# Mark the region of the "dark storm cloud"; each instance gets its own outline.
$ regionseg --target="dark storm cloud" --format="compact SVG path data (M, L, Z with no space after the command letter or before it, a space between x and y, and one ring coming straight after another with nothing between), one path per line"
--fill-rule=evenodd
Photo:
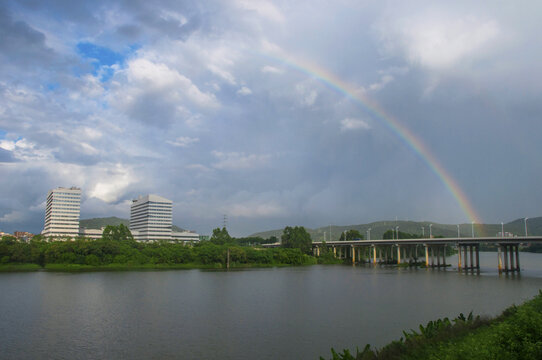
M45 43L45 35L31 27L26 22L14 19L5 7L0 6L0 53L3 58L3 62L26 66L33 65L37 63L49 62L53 60L56 56L53 50L47 47Z
M12 162L16 161L11 151L10 151L0 148L0 163L5 163Z

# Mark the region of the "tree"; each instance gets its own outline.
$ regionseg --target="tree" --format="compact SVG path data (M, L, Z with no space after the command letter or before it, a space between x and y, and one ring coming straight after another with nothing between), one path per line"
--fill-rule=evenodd
M105 227L102 236L102 240L113 241L129 241L133 243L134 239L129 229L124 224L120 224L116 226L109 225Z
M304 253L310 253L312 246L312 240L310 234L306 231L304 227L300 226L294 227L287 227L285 228L281 237L282 247L287 248L295 248L300 249Z
M351 229L353 230L349 230L346 232L346 240L345 238L345 234L343 231L339 240L340 241L344 241L359 240L363 240L363 235L357 230L355 230Z
M215 228L211 237L210 240L213 244L219 245L223 245L232 241L232 239L227 230L224 226L222 229L218 228Z

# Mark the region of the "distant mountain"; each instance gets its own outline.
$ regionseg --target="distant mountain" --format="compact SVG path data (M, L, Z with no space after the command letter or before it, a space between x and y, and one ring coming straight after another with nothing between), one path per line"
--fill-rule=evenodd
M116 217L108 217L106 218L98 218L84 219L80 220L80 227L90 229L100 229L108 225L117 226L121 224L125 225L125 226L129 227L129 220ZM185 230L173 224L172 229L173 231L180 232L185 231Z
M401 221L381 221L367 224L338 226L334 225L321 227L316 229L306 228L314 241L320 241L324 240L324 232L327 241L334 240L338 240L342 232L352 229L357 230L367 239L367 230L371 227L371 239L381 239L384 232L399 226L399 231L415 234L422 234L422 226L424 229L425 236L429 237L429 225L432 224L431 229L432 235L436 236L453 237L457 236L457 224L443 224L427 222ZM474 224L474 236L494 236L501 231L501 224ZM525 226L524 219L518 219L511 222L504 224L504 231L521 236L525 234ZM528 231L528 235L542 235L542 217L527 219ZM264 238L268 238L272 236L280 237L284 229L279 229L256 233L249 236L258 236ZM469 222L468 224L459 224L460 235L466 237L472 236L472 226Z

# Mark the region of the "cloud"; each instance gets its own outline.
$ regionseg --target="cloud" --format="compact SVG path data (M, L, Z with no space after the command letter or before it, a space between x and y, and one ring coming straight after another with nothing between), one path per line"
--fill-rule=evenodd
M388 84L394 80L394 77L390 75L382 75L379 82L371 84L369 87L370 90L374 91L378 91L382 89Z
M41 32L37 30L24 21L14 20L12 16L5 7L0 6L0 35L0 55L4 64L8 62L16 66L22 66L26 67L44 64L50 64L59 60L58 56L51 48L46 45L46 36Z
M248 87L244 86L240 88L237 92L237 94L242 95L248 95L252 94L252 92Z
M129 167L121 164L117 164L111 167L98 168L99 176L94 177L97 181L91 186L88 192L89 197L99 199L107 203L112 203L123 197L125 190L132 184L136 182L136 176Z
M253 202L231 204L225 209L230 216L234 216L251 218L264 217L276 216L284 213L284 209L280 206L274 202L268 203L262 203L258 201Z
M190 79L164 63L150 60L144 57L138 57L128 62L126 69L120 71L115 75L111 93L109 97L109 102L130 117L145 123L160 126L168 125L180 119L190 119L197 115L197 111L204 111L218 108L219 103L214 94L200 90Z
M24 220L25 216L24 215L21 211L12 211L10 212L5 214L1 217L0 218L0 222L10 223L19 222L23 220Z
M350 118L346 118L342 120L341 121L341 131L360 130L366 130L370 129L370 128L369 124L365 121L360 119Z
M283 70L272 66L266 65L260 70L264 73L266 73L281 74L285 72Z
M498 38L501 31L498 22L493 19L480 18L472 15L456 16L433 11L431 12L422 12L416 16L408 18L402 18L395 22L390 23L386 21L378 26L386 51L390 53L402 53L410 63L436 69L444 69L449 68L468 58L478 56L484 53L484 47L490 44L494 40Z
M270 2L265 0L237 0L236 2L237 6L249 11L252 11L264 18L277 22L281 23L285 21L285 17L284 16L277 7Z
M165 141L168 143L174 146L181 147L188 147L195 143L199 142L199 138L183 137L179 137L172 141Z
M0 163L14 162L15 160L14 155L13 157L12 151L2 148L0 143Z
M216 169L226 170L230 170L251 169L261 167L265 165L269 160L272 156L265 154L248 154L240 152L234 152L224 153L226 152L213 151L212 154L219 160L211 165Z
M318 96L318 92L312 87L312 85L305 83L298 83L295 88L300 100L301 105L304 106L308 107L313 106Z

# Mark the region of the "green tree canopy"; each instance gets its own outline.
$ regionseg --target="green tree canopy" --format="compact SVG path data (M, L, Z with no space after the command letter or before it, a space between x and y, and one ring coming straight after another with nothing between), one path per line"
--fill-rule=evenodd
M415 239L422 238L422 236L418 234L413 234L399 231L398 234L398 238L401 239ZM387 230L383 235L382 239L390 239L397 238L397 233L393 230Z
M352 229L347 231L346 232L346 238L345 236L345 232L342 232L340 237L339 240L340 241L344 241L359 240L363 240L364 238L362 234L357 230Z
M109 225L105 227L102 236L102 240L115 241L129 241L133 243L134 239L128 227L122 224L115 226Z
M232 241L232 239L227 230L224 226L222 229L218 228L215 228L211 237L210 240L213 244L220 245L222 245L228 243Z
M312 240L310 235L303 226L297 226L295 227L287 227L285 228L281 237L282 247L289 248L295 248L300 249L304 253L310 253L312 246Z

